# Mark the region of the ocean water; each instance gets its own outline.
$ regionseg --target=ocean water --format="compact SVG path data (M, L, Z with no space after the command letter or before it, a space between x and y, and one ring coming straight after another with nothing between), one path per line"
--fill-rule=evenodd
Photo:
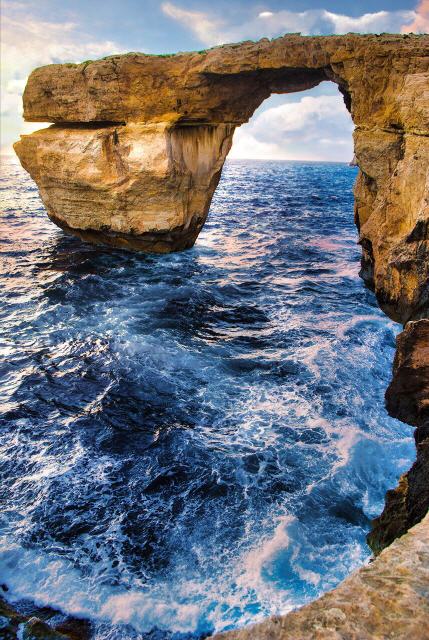
M386 489L395 486L399 474L410 466L414 453L410 428L387 416L382 398L390 376L397 326L383 315L358 276L360 254L353 219L352 187L357 170L343 164L227 161L205 228L192 251L164 256L145 256L91 246L63 234L47 218L33 182L15 161L3 164L1 233L0 312L1 347L0 498L0 581L8 584L10 600L28 598L92 620L95 640L191 639L254 622L272 614L285 613L331 588L371 555L364 541L370 519L381 511Z

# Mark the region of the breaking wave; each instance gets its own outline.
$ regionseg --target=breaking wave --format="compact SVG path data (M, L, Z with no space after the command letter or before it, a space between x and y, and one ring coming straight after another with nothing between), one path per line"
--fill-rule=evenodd
M373 295L358 278L359 256L352 214L352 185L356 170L341 164L227 162L208 221L193 251L164 256L145 256L94 247L65 236L48 221L33 183L16 164L10 163L1 182L5 239L1 248L1 357L0 492L4 509L0 517L0 575L12 600L26 598L93 620L96 640L196 638L286 612L331 588L370 555L364 541L370 519L381 511L385 492L409 466L414 453L409 428L387 416L382 398L389 379L397 328L378 310Z

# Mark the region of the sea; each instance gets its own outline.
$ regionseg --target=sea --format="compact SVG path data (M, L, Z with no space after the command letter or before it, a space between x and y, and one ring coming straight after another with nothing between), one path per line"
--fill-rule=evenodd
M66 235L49 221L33 181L14 158L4 159L1 183L0 364L0 582L7 585L9 601L27 600L91 620L94 640L195 640L293 610L332 588L371 557L365 541L371 520L383 509L385 492L413 462L412 429L386 415L383 396L390 379L396 335L401 328L380 312L373 294L358 277L360 254L353 218L353 185L358 169L342 163L227 161L205 226L193 249L168 255L145 255L91 245Z

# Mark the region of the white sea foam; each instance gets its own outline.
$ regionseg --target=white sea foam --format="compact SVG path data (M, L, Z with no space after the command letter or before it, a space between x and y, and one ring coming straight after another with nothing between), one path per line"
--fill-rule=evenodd
M129 624L138 632L150 631L153 627L178 632L193 632L205 616L217 631L236 623L236 609L257 602L261 605L261 617L269 611L284 612L293 608L293 603L287 604L274 586L262 576L267 564L275 561L275 556L289 545L287 526L293 519L287 516L280 519L271 538L264 540L261 545L248 551L243 558L236 558L232 570L235 577L228 572L211 580L206 575L202 581L191 580L161 585L152 589L136 591L102 585L96 578L85 577L67 561L54 555L23 548L17 544L11 544L7 538L0 538L0 574L9 587L8 598L14 601L24 598L30 599L40 606L49 605L70 614L116 625ZM246 623L255 618L254 614L243 611L242 622ZM235 614L229 618L228 609ZM237 586L231 589L233 581Z
M0 538L0 575L9 587L8 597L12 602L24 598L30 599L40 606L48 605L79 617L87 617L116 624L130 624L140 632L149 631L155 626L161 629L186 632L195 630L198 622L199 610L197 605L177 603L167 597L161 599L150 593L125 591L119 587L110 587L99 584L97 580L87 578L74 568L71 563L58 557L26 549L17 544L11 544L8 539Z
M393 486L414 452L407 428L386 417L382 395L389 375L395 329L377 310L357 280L358 256L352 224L351 174L347 168L269 164L261 171L248 166L228 165L214 201L211 217L194 251L169 256L145 257L105 251L66 238L48 221L30 179L14 166L4 186L9 237L2 249L0 308L6 383L0 391L7 427L0 432L0 463L7 472L0 486L7 504L0 518L1 543L0 572L12 598L29 598L96 621L96 640L135 640L155 625L170 632L206 632L244 625L274 613L284 613L333 586L369 554L364 544L367 520L381 510L386 486ZM310 195L320 191L321 197L313 208Z

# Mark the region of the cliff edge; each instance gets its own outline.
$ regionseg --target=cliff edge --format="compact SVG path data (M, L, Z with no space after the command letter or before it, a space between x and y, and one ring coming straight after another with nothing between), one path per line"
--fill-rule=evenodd
M16 153L37 184L49 216L58 226L89 241L148 252L168 252L192 247L204 223L236 127L248 120L256 109L271 93L288 93L306 90L327 79L337 84L355 125L355 157L360 170L355 189L355 218L362 247L362 278L374 289L381 307L399 323L428 316L429 242L429 35L356 35L310 37L292 34L273 40L226 45L206 51L159 56L132 53L79 64L50 65L32 71L23 96L25 120L57 123L51 127L21 138L15 145Z
M14 146L23 166L35 180L50 219L67 231L93 242L135 250L161 253L191 248L204 224L236 127L245 122L269 94L302 91L329 79L337 85L354 122L355 157L359 172L355 187L355 219L362 248L361 278L374 290L381 307L391 318L406 325L398 340L393 379L385 397L390 414L416 427L417 460L395 490L388 492L385 510L375 522L368 541L378 557L321 599L284 617L270 619L254 627L218 636L227 639L359 639L429 637L429 518L426 514L429 502L429 35L357 35L306 37L294 34L275 39L228 45L205 51L163 57L132 53L79 64L51 65L34 70L23 95L25 120L55 123L51 127L23 137Z

